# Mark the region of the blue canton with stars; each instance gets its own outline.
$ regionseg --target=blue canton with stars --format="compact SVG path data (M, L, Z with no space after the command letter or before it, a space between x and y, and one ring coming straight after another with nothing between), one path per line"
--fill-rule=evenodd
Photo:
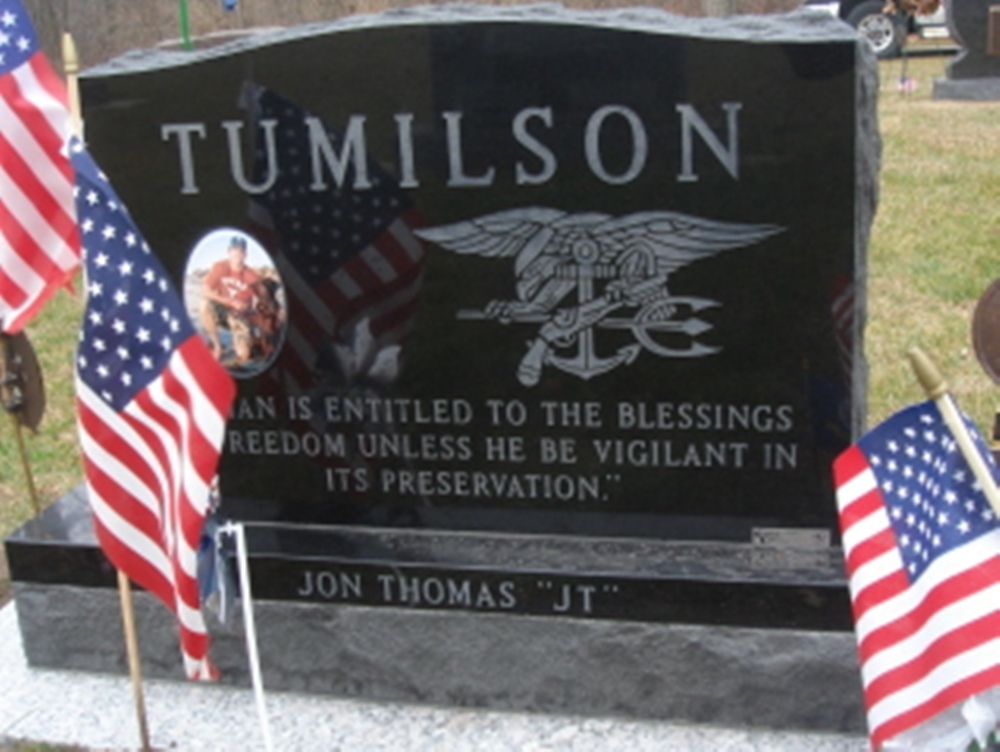
M353 159L345 168L341 188L331 184L327 190L317 191L312 187L310 130L307 124L308 112L267 89L259 91L259 117L276 121L278 176L273 186L257 199L270 211L285 252L299 273L313 285L326 281L338 269L372 243L411 203L392 177L372 159L364 161L371 188L355 191L356 169ZM255 178L259 180L267 173L266 139L261 138L255 159ZM332 129L326 128L326 135L332 144L339 144L340 140Z
M15 69L27 61L37 50L37 38L29 17L21 3L13 0L0 0L0 74L5 74Z
M881 490L907 573L912 581L917 579L935 558L995 528L997 524L994 513L934 402L924 402L902 411L861 439L857 444L867 457ZM964 417L977 446L995 475L994 463L982 437L968 418Z
M186 312L165 270L150 250L109 183L83 148L74 143L71 160L76 171L76 201L86 275L87 304L82 325L76 363L78 377L118 411L161 374L176 347L195 333Z

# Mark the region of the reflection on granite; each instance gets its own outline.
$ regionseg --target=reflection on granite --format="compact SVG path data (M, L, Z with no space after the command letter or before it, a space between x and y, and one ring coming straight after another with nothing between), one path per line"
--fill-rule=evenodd
M255 521L246 524L251 556L273 556L308 559L317 558L373 563L428 564L466 568L484 568L513 571L620 576L666 577L840 586L844 584L842 552L834 546L817 550L773 547L710 541L676 541L458 532L437 530L421 531L340 526L301 525ZM7 547L58 545L97 546L84 488L82 484L15 531L7 538Z
M66 543L97 545L93 528L91 514L87 501L86 488L82 483L57 502L43 509L40 514L13 532L7 540L16 542L20 541Z
M85 487L81 484L9 535L4 542L12 580L16 582L32 582L54 584L64 583L89 587L116 587L115 570L98 547L92 524Z
M370 562L431 563L445 566L556 573L729 580L757 582L839 585L844 583L842 553L838 547L816 550L769 547L710 541L675 541L453 532L449 531L420 531L330 526L271 525L257 522L248 524L248 539L254 555L306 558L345 559Z

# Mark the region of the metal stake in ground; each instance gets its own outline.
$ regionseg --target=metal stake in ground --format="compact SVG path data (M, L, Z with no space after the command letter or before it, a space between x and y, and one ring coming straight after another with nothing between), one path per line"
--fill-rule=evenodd
M41 377L33 351L24 333L12 335L0 333L0 405L9 414L19 453L29 495L36 515L41 511L22 431L25 425L35 431L44 409L44 392L41 382Z

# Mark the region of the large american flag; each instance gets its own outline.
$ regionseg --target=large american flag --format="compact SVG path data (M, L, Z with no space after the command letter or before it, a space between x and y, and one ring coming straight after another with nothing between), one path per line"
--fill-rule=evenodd
M18 0L0 0L0 330L11 335L20 331L59 287L68 283L79 264L79 243L73 197L73 173L66 150L70 123L65 86L42 53L28 14Z
M355 188L355 168L352 161L339 187L327 173L328 188L318 190L313 187L312 151L308 124L309 112L269 90L248 84L246 92L255 121L275 120L277 177L269 189L252 200L249 212L255 231L274 254L288 291L289 325L285 347L278 363L286 392L305 394L323 373L347 366L348 378L371 369L382 352L402 346L413 328L423 279L426 251L412 230L421 223L418 212L394 179L372 159L365 161L371 187ZM255 179L260 184L270 175L266 140L258 140L255 162ZM323 129L334 148L340 146L338 134L324 123ZM363 341L365 353L353 345ZM352 364L342 362L348 355Z
M197 553L227 418L235 392L233 381L194 332L183 305L164 269L152 253L108 182L84 149L75 149L72 159L77 174L77 200L86 276L87 303L77 352L76 375L78 420L88 493L99 543L115 567L163 601L178 618L185 671L190 678L212 678L215 673L208 659L208 638L201 612L197 573Z
M909 407L874 429L836 459L834 470L843 541L853 607L870 737L874 748L1000 682L1000 525L933 401ZM966 419L979 451L993 469L989 451L975 427Z

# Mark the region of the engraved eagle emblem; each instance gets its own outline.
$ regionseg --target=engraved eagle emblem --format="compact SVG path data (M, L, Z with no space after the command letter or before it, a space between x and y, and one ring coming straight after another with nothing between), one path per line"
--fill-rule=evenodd
M545 365L588 379L634 361L643 349L659 357L702 357L721 350L696 341L711 325L696 316L699 311L721 304L708 299L670 294L667 284L672 273L692 263L728 250L751 246L784 230L776 225L729 223L668 211L641 212L619 217L598 213L569 213L550 208L530 207L504 211L461 222L417 231L418 236L454 253L492 258L514 258L515 299L489 301L482 310L459 310L458 318L539 324L537 337L530 341L518 368L518 380L527 387L537 384ZM638 340L605 357L597 354L594 329L626 329ZM678 348L678 338L687 343Z

